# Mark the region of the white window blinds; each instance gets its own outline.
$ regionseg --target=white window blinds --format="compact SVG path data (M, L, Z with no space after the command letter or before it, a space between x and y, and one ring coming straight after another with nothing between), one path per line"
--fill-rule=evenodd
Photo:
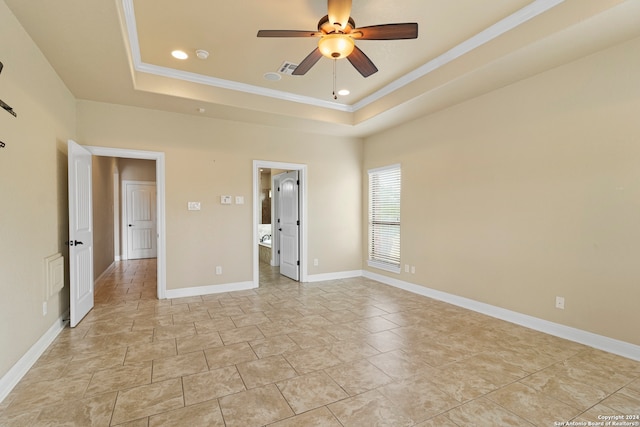
M371 266L399 273L400 269L400 206L401 184L401 169L399 164L391 166L369 170L369 233L368 237L369 257L368 264Z

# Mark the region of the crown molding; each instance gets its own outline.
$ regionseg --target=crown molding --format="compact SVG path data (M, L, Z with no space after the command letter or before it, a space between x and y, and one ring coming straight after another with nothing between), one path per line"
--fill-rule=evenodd
M353 104L343 104L301 95L213 77L145 63L141 61L140 47L138 38L133 0L122 0L125 24L126 28L125 35L128 48L134 71L174 79L240 92L339 111L353 113L366 107L405 86L419 79L530 20L564 2L566 0L536 0L516 12L501 20L454 47L446 52Z

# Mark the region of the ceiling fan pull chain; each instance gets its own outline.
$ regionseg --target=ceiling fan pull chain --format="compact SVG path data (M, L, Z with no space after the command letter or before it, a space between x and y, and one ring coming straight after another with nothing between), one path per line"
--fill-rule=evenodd
M334 59L333 62L333 96L334 100L337 100L336 89L336 67L337 59Z

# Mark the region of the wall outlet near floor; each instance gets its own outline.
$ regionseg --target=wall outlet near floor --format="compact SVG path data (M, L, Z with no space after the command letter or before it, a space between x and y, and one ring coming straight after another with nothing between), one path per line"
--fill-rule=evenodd
M559 309L564 309L565 307L565 298L560 296L556 296L555 305L556 308Z
M410 272L410 266L409 264L405 264L404 269L405 272L408 273Z
M319 264L319 261L316 257L313 261L313 265L316 266L320 265Z
M217 266L216 265L215 270L216 275L222 275L222 268L221 266Z
M415 274L415 270L416 270L415 266L411 266L411 274Z
M42 312L43 316L46 316L48 311L47 302L43 302L42 307Z

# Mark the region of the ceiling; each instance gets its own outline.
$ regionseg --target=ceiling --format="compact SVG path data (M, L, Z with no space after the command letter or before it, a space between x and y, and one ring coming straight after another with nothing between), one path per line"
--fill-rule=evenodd
M266 80L265 73L277 73L284 62L299 63L318 45L315 38L256 38L259 29L316 30L318 20L327 13L327 0L187 0L183 1L167 0L4 0L76 98L318 132L332 135L365 136L506 85L639 35L640 1L636 0L377 0L354 0L351 15L358 27L388 23L418 22L420 35L414 40L375 41L359 39L356 43L376 65L380 71L365 79L345 60L335 61L336 89L349 89L351 94L333 99L334 61L323 57L305 76L282 75L279 81ZM187 60L177 60L169 54L177 48L190 54ZM196 49L206 50L210 56L204 61L195 56Z

